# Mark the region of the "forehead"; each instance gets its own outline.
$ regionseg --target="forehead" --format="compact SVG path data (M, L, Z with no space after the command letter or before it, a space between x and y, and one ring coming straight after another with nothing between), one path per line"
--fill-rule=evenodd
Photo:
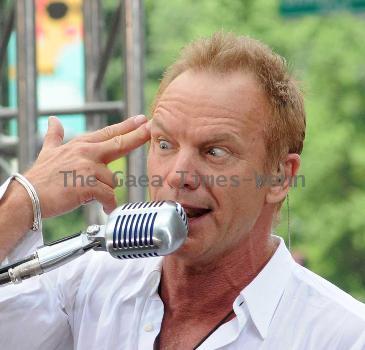
M174 134L180 133L198 133L222 131L232 132L240 136L262 131L264 122L268 116L270 109L265 95L253 74L240 72L222 73L186 71L173 80L160 97L154 112L154 119L161 125L173 128Z

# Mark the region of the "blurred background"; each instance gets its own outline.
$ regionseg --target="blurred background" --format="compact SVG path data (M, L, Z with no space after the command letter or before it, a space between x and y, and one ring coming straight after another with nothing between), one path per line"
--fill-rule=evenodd
M180 49L190 41L202 36L208 36L219 30L232 31L238 34L248 35L264 42L286 58L293 73L301 83L305 96L307 116L307 129L300 174L305 176L290 191L290 216L291 248L296 259L311 269L361 300L365 301L365 37L365 0L199 0L146 0L141 2L143 15L141 21L144 38L141 46L144 54L143 109L147 115L164 69L177 57ZM53 103L73 106L85 102L84 54L82 0L57 1L64 4L68 11L51 13L49 5L56 1L36 0L36 32L38 84L38 105L44 109L51 108ZM113 47L103 82L103 96L109 101L123 101L126 97L126 90L121 80L125 73L122 39L118 39ZM44 236L49 241L78 231L86 227L85 213L80 209L61 217L44 220ZM2 71L0 105L5 109L16 105L15 43L10 38L7 50L5 67ZM106 0L101 3L101 41L105 42L113 27L118 1ZM83 113L74 113L63 117L67 139L83 132L88 127ZM0 118L2 137L16 137L17 132L14 118ZM282 220L275 232L288 240L288 213L286 202L282 209ZM1 152L0 144L1 168L13 169L18 161ZM2 16L13 1L0 0L1 29L7 18ZM126 171L127 160L122 159L110 164L111 169ZM103 120L104 124L118 122L122 117L116 113L108 113ZM126 189L120 186L116 191L119 203L128 201ZM38 118L38 135L45 134L45 118Z

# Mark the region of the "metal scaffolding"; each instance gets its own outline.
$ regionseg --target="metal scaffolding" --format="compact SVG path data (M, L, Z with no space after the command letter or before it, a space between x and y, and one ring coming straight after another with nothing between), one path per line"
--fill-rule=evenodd
M37 97L37 85L35 27L35 0L15 0L10 2L6 9L4 3L0 7L0 77L5 75L4 70L6 63L6 51L12 31L15 31L17 40L17 108L0 108L0 174L4 164L4 157L18 157L19 171L23 171L33 163L41 143L36 137L37 117L47 115L63 115L77 113L85 113L88 130L95 130L105 125L105 115L112 114L119 114L122 121L126 116L144 113L143 75L144 38L143 11L143 0L122 0L117 5L105 45L101 43L102 22L101 0L83 0L85 63L85 104L80 106L42 110L38 110ZM103 79L115 45L118 37L123 48L123 56L122 60L124 75L120 80L124 89L125 101L106 101L103 86ZM128 156L128 172L136 176L145 175L145 159L144 148L140 147ZM1 121L17 117L18 125L18 138L13 138L1 135ZM139 186L128 190L128 198L130 202L141 201L145 200L145 190Z

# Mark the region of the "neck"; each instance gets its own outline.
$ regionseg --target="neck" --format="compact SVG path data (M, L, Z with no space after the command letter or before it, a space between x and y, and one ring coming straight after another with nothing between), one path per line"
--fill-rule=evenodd
M161 296L165 306L165 311L173 317L193 319L209 312L213 318L230 310L235 299L243 288L249 284L258 274L272 256L278 244L272 237L268 229L264 237L262 232L251 232L246 239L242 239L238 244L214 259L215 263L204 264L200 262L198 268L190 263L187 265L184 259L180 259L174 255L169 256L164 259L163 268Z

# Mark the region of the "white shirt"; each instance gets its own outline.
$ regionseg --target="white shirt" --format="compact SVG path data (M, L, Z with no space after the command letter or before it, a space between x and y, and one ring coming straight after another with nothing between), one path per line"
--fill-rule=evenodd
M21 284L0 287L0 349L12 350L55 349L99 350L103 349L142 350L152 349L154 341L159 332L164 312L164 306L157 292L161 274L162 257L123 261L112 258L108 253L91 251L61 268L25 281ZM228 349L244 350L313 350L330 349L356 350L365 349L365 306L330 283L296 263L280 237L280 245L268 263L250 284L242 290L233 303L233 307L236 317L221 326L200 346L198 350Z

